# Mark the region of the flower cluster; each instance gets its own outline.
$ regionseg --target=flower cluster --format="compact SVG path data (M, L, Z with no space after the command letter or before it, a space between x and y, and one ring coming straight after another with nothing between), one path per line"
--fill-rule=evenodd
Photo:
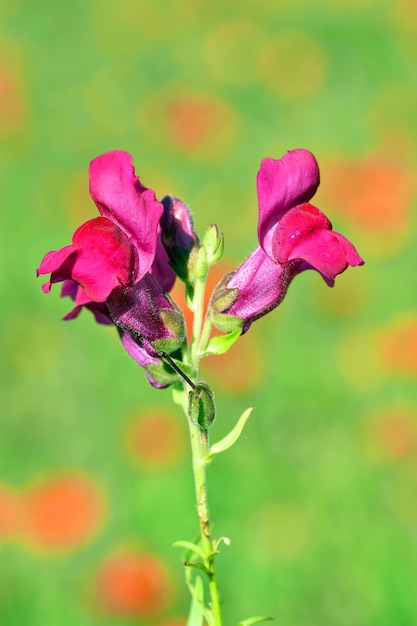
M195 233L188 207L178 199L167 195L160 203L152 190L145 188L135 174L130 154L120 151L113 151L95 158L90 165L90 193L101 215L86 222L75 231L71 244L48 254L43 258L37 274L50 274L49 281L43 285L44 292L49 292L53 283L63 282L61 295L71 297L76 305L63 319L75 318L83 307L89 309L99 323L115 324L126 351L146 370L149 381L156 387L166 386L172 380L162 357L167 354L180 360L187 349L183 315L169 295L177 276L186 283L189 299L192 303L193 286L199 275L199 267L216 262L223 252L223 240L213 225L201 242ZM300 149L288 152L281 160L263 159L257 180L259 218L258 223L259 245L237 270L225 276L212 294L209 310L211 321L221 330L246 332L254 321L274 309L284 298L291 280L305 269L316 269L329 286L333 286L335 278L349 266L361 265L363 261L353 246L345 237L333 231L331 223L321 211L309 203L320 183L318 163L310 152Z

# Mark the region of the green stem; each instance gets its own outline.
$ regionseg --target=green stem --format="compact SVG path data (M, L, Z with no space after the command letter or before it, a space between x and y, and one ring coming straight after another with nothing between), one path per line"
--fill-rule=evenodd
M192 462L194 477L197 509L201 538L201 545L206 557L206 563L211 604L211 611L214 626L222 626L220 598L216 576L212 541L210 531L207 495L206 470L206 458L208 454L209 446L208 432L199 425L188 412L187 414L189 426L192 454ZM191 364L193 375L197 382L201 347L203 336L204 302L207 274L197 280L194 289L194 315L192 341L190 353ZM210 329L205 328L205 332Z
M190 418L189 422L192 454L192 462L194 475L197 509L201 538L201 544L206 557L207 571L209 582L209 589L211 601L211 610L215 626L221 626L222 622L220 599L215 569L213 549L209 525L209 518L207 498L206 469L205 459L208 452L208 432L201 429L198 425L193 423Z
M194 313L193 326L191 350L191 362L197 376L198 372L199 353L204 311L204 299L207 275L203 278L201 278L196 281L194 293Z

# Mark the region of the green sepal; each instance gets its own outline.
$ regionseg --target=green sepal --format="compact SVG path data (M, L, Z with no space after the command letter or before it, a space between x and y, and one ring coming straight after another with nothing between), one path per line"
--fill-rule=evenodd
M177 383L180 379L179 375L166 363L160 364L149 364L145 365L145 369L153 379L161 384L166 386Z
M214 355L219 355L224 353L228 351L237 340L241 334L242 330L241 328L237 328L237 329L226 335L216 336L210 339L204 352L203 356Z
M226 314L221 314L217 313L211 315L211 320L214 325L220 330L226 333L231 333L237 329L242 329L244 323L244 319L230 315Z
M183 342L183 338L181 341L177 338L172 338L168 337L166 338L157 340L151 343L151 344L155 351L159 354L163 352L170 354L180 348Z
M172 335L182 342L185 337L185 325L183 316L179 309L171 310L173 309L163 309L159 312L165 327L169 330Z
M215 456L228 449L237 441L241 434L243 430L245 425L249 418L254 408L255 407L249 407L240 417L233 429L222 439L218 442L214 444L210 447L209 453L205 460L208 464Z
M217 224L212 224L207 230L203 237L202 241L202 245L206 251L207 261L209 265L213 264L217 262L222 258L224 251L224 235L219 230Z
M205 431L213 422L215 418L216 412L213 392L207 383L203 382L198 382L189 394L189 414L193 422L198 424Z
M255 617L249 618L240 622L239 622L238 626L252 626L257 623L269 621L273 621L273 617L267 617L264 616L260 617Z
M225 311L231 307L236 300L239 294L239 290L236 288L216 288L216 289L210 302L210 311L212 315L217 313L221 313Z

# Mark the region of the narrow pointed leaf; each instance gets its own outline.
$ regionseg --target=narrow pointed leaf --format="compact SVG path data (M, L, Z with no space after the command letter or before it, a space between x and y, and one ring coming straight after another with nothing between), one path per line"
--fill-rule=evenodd
M192 601L188 618L187 626L203 626L204 618L204 589L203 582L200 576L197 576L194 584L190 590L192 597Z
M238 626L251 626L258 623L263 622L269 621L273 621L273 617L252 617L239 623Z
M211 446L209 454L206 458L206 462L210 462L214 456L230 448L237 440L241 434L246 423L250 416L252 412L254 407L249 407L241 416L232 431L221 440Z
M173 547L178 547L193 553L199 557L204 562L202 563L206 563L206 556L203 550L197 545L189 541L184 540L180 540L173 543Z
M204 356L213 355L219 355L224 353L228 351L233 344L234 344L241 334L241 328L237 328L237 329L227 335L223 335L212 337L209 342L204 352Z

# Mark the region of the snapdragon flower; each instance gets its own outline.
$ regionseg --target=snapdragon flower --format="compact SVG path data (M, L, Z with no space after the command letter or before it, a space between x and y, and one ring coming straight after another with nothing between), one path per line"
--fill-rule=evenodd
M257 178L258 206L258 246L236 271L226 276L214 292L212 299L213 322L221 329L226 331L240 326L243 332L247 331L253 322L268 313L281 303L293 278L298 274L308 269L313 269L319 272L329 286L333 286L335 278L349 266L362 265L363 261L351 243L342 235L332 230L332 224L320 210L309 203L320 183L319 167L313 154L306 150L298 149L288 152L280 161L269 158L263 159Z
M77 317L83 307L89 309L99 323L114 324L118 329L123 345L132 357L142 366L159 364L159 351L171 353L180 347L185 337L183 316L166 293L173 287L175 275L169 264L168 257L163 246L160 222L164 209L152 190L145 188L135 174L130 154L122 151L112 151L99 156L90 163L90 193L101 215L86 222L75 231L71 244L44 256L36 275L50 274L49 281L43 285L44 293L49 292L53 283L63 282L62 296L70 296L76 305L63 319L72 319ZM148 375L149 381L157 387L162 384Z

